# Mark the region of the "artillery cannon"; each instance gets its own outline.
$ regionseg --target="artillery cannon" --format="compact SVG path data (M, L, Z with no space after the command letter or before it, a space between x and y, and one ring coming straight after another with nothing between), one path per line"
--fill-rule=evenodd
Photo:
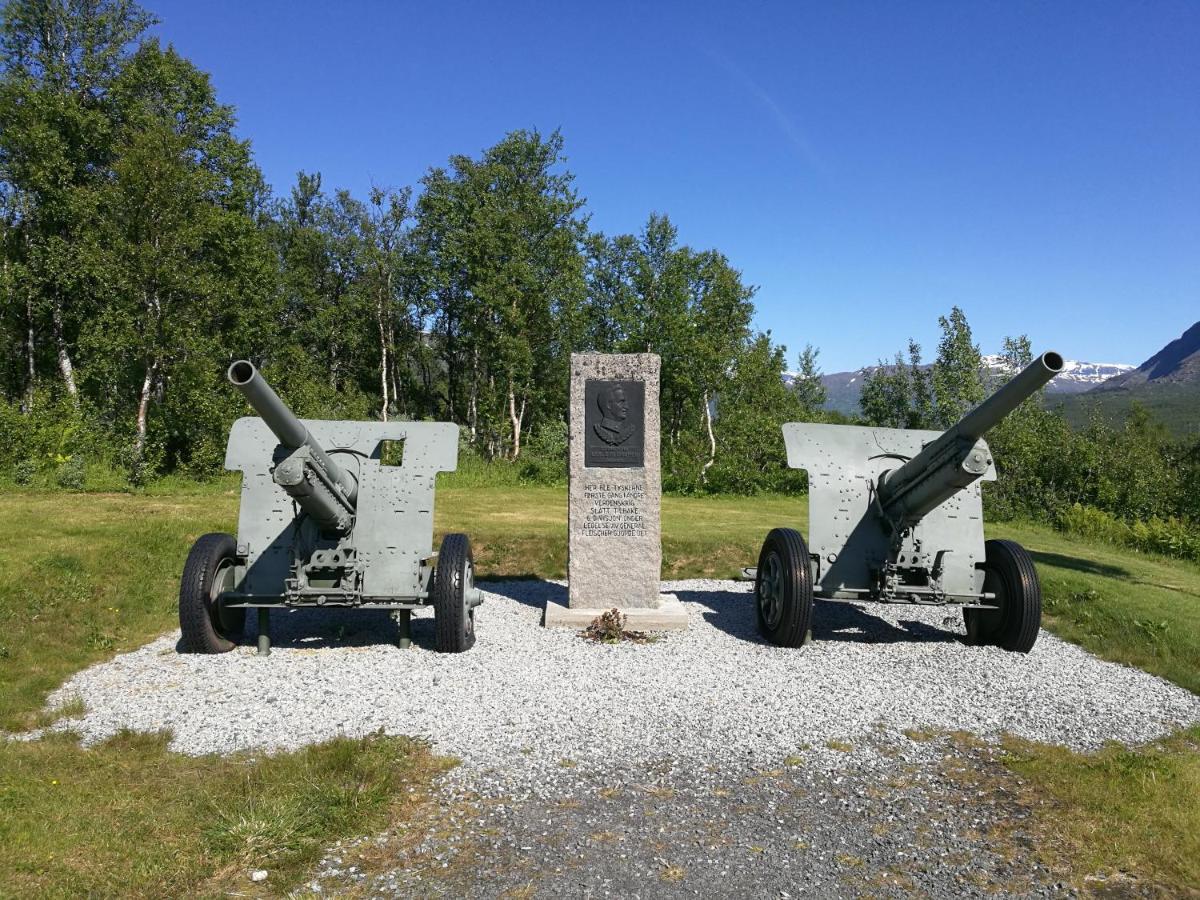
M409 647L411 610L433 606L436 650L459 653L473 646L475 609L483 598L474 585L472 552L466 534L448 534L435 557L432 551L435 474L457 468L458 426L449 423L325 421L297 419L249 361L235 361L226 376L261 416L237 419L230 432L224 467L243 473L237 538L227 534L205 534L196 541L185 564L179 598L183 651L215 654L232 648L243 631L246 609L258 609L258 650L263 656L270 652L270 609L332 606L391 610L399 626L399 646Z
M796 647L809 640L815 596L829 600L890 602L962 606L969 643L1028 653L1037 638L1041 615L1041 589L1032 560L1026 549L1009 540L984 540L980 482L996 480L994 464L984 434L1064 368L1061 355L1047 351L946 432L791 422L782 426L789 467L807 470L809 478L809 526L807 543L796 529L772 529L761 548L757 569L745 571L754 578L757 616L761 633L773 644Z

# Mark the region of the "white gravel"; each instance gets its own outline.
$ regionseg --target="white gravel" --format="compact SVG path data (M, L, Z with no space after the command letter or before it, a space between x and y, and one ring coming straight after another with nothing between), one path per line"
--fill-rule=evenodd
M431 618L414 617L414 648L394 647L394 626L383 613L332 610L274 613L274 651L266 660L255 655L252 639L231 653L215 656L179 655L175 650L178 632L75 675L52 696L50 705L80 696L87 713L57 726L79 731L87 743L103 739L121 729L172 730L173 749L194 755L247 749L290 749L338 735L358 736L375 731L428 737L436 749L461 758L465 775L492 773L532 785L573 764L590 768L665 760L700 765L717 762L772 765L797 750L915 727L969 731L986 737L1004 732L1083 749L1111 740L1138 743L1200 719L1200 697L1137 669L1111 664L1044 632L1028 656L964 645L959 609L817 602L814 643L799 651L772 647L758 639L749 584L714 580L664 582L688 609L691 628L647 645L597 645L564 630L545 630L538 624L546 597L562 600L566 590L557 583L531 581L484 584L488 596L477 617L478 644L465 655L433 653Z

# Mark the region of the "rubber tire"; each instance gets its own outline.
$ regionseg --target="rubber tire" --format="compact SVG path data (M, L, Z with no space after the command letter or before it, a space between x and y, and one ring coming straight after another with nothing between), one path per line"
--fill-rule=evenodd
M444 653L458 653L468 651L475 643L474 608L468 608L466 594L468 587L466 573L473 570L473 558L468 537L464 534L447 534L441 544L434 574L432 595L435 621L435 650Z
M1027 653L1033 648L1039 633L1042 605L1040 584L1032 558L1022 546L1010 540L987 540L985 544L985 591L994 592L1001 609L996 611L963 608L968 644L997 646L1009 651Z
M760 632L767 641L778 646L799 648L807 641L811 628L814 603L812 573L808 548L799 532L786 528L777 528L770 532L762 545L755 582L755 608ZM762 582L769 559L774 552L781 564L781 612L778 622L772 626L762 608Z
M180 647L181 652L213 654L227 652L235 646L244 629L245 608L217 610L211 595L215 577L223 561L236 559L236 543L233 536L225 533L210 533L202 536L196 541L188 555L181 580L179 600L179 615L182 637Z

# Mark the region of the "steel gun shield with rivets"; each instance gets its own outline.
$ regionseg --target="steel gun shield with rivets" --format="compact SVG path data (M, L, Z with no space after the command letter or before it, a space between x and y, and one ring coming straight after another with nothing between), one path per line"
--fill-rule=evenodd
M231 364L226 376L261 416L238 419L230 430L225 467L243 474L237 535L206 534L196 542L185 565L180 595L181 649L209 654L231 649L241 634L247 609L258 609L259 653L270 653L270 609L332 606L392 610L398 624L400 646L408 646L411 611L429 606L434 610L436 650L459 653L473 646L475 610L483 596L474 586L471 547L465 534L446 535L436 556L432 551L435 478L438 472L453 471L457 465L458 427L451 423L301 420L294 416L248 360Z
M810 638L814 596L825 599L962 606L969 641L1026 653L1036 640L1041 616L1041 590L1029 553L1014 542L984 539L980 483L996 479L995 465L984 434L1063 369L1063 358L1056 352L1046 352L946 432L793 422L782 426L789 467L807 470L809 483L809 538L790 528L773 529L763 544L757 568L745 570L753 578L760 631L771 643L798 647Z

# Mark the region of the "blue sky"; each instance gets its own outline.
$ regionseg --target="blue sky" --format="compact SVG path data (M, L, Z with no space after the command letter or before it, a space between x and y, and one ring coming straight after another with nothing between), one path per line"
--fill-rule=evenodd
M789 346L790 361L807 341L820 348L825 371L845 370L889 356L913 336L934 355L938 315L962 305L985 353L996 350L1005 334L1029 333L1035 347L1090 361L1139 363L1200 317L1200 2L661 3L432 3L145 0L163 22L155 31L212 76L221 99L237 107L241 128L274 190L286 193L297 170L320 171L329 188L410 185L454 152L476 154L514 128L561 129L577 187L587 199L594 229L636 233L652 211L669 213L686 244L722 250L758 289L756 324Z

